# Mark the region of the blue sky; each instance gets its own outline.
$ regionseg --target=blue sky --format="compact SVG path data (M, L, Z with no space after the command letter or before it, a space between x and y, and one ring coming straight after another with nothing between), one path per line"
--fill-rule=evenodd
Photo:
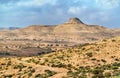
M87 24L91 24L100 25L110 28L120 28L120 0L0 0L0 27L23 27L31 25L37 25L42 24L40 25L45 25L50 24L48 25L60 24L66 22L69 18L73 17L77 17L81 19L80 20Z

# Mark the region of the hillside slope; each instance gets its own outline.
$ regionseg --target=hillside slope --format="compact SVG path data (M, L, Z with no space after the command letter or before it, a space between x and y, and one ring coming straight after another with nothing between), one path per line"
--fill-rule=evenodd
M116 38L109 39L105 39L96 43L88 44L81 45L77 47L69 48L62 50L57 50L56 52L43 55L39 56L31 57L2 57L0 60L0 66L1 64L0 73L0 77L22 77L30 77L39 78L37 77L44 78L119 78L120 76L120 54L120 37L114 37ZM9 72L12 70L14 72Z
M72 65L76 67L79 66L94 66L106 64L110 64L116 61L116 59L120 59L120 37L116 37L114 38L105 40L105 39L101 41L94 43L90 43L89 45L89 43L82 45L78 46L80 47L75 47L62 50L58 50L57 52L48 54L43 57L43 59L47 57L47 58L49 61L53 60L57 60L58 62L58 60L63 63L67 64L71 63ZM101 61L103 59L107 61L105 63ZM92 60L93 59L95 60Z
M49 54L45 55L41 58L40 63L45 64L43 65L49 66L61 68L61 67L66 68L70 71L68 73L67 71L68 78L71 77L77 77L94 78L99 78L110 77L119 76L120 70L120 41L120 37L116 37L116 38L109 39L105 40L105 39L99 42L94 43L90 44L88 44L80 45L79 47L75 47L62 50L59 50L54 53ZM85 73L83 74L79 75L81 74L79 73Z
M39 26L41 25L36 26L36 25L29 26L26 28L19 29L13 30L8 30L0 31L0 39L8 39L12 40L19 39L24 39L22 40L26 39L33 40L33 39L40 40L43 42L53 42L53 43L57 42L61 43L65 43L68 44L66 43L76 44L83 43L94 42L98 40L100 40L106 38L110 38L114 36L118 36L120 33L120 31L117 31L106 28L102 26L94 25L89 25L85 24L80 20L77 18L72 18L67 22L62 24L50 26L48 25Z

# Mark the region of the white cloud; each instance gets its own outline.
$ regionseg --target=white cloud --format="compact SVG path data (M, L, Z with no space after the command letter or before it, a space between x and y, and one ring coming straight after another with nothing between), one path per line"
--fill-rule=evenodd
M13 4L14 3L10 2L6 4L4 4L0 3L0 7L1 11L0 9L1 12L8 11L11 9L15 8L15 5L13 8Z
M70 7L68 11L68 13L76 14L80 12L80 7Z
M88 8L85 6L80 6L82 7L78 6L74 6L76 7L71 7L68 9L68 13L73 14L80 14L86 10Z
M55 5L57 2L57 0L25 0L27 1L23 0L20 0L19 3L18 1L16 5L19 6L42 6L46 4Z
M56 5L57 4L57 0L22 0L15 2L16 3L11 2L4 4L0 3L0 9L3 11L8 10L6 11L17 8L18 7L35 7L42 6L47 4L52 5Z
M96 4L100 7L102 8L109 9L117 8L120 4L120 0L96 0Z

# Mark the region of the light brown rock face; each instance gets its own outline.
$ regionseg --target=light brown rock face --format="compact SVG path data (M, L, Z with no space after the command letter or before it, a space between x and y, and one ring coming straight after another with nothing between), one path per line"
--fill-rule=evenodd
M76 18L70 18L68 22L65 23L67 24L84 24L80 19L75 17Z

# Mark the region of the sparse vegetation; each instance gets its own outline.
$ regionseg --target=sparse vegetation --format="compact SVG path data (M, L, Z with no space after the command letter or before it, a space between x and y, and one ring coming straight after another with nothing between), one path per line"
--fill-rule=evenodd
M75 77L82 78L101 78L120 77L120 58L119 54L120 54L119 50L120 46L119 47L120 41L119 37L118 39L109 39L104 42L104 41L96 43L82 45L70 48L63 49L59 50L54 51L56 52L50 52L52 53L37 56L27 57L1 57L0 60L0 77L6 78L14 78L12 77L19 78L30 78L28 77L37 78L46 78L55 76L56 77L58 75L62 75L59 77L64 78L77 78ZM114 40L116 41L113 41Z

